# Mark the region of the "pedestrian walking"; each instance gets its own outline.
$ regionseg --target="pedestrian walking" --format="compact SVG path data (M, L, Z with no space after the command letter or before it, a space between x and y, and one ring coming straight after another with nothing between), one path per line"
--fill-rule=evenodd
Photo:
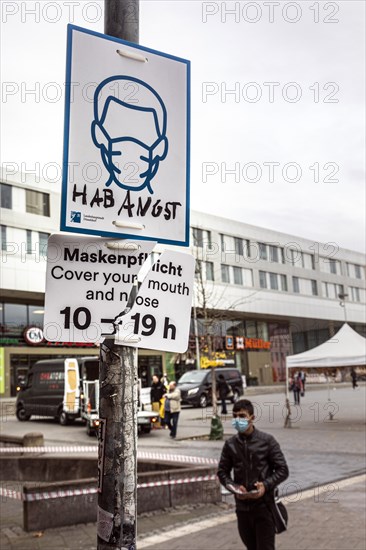
M300 395L302 392L302 384L301 377L298 375L293 378L293 379L290 386L290 390L292 390L294 395L294 404L296 405L300 405Z
M305 390L306 378L306 374L303 370L299 372L299 375L301 379L302 385L302 392L304 396L305 394Z
M219 374L218 376L217 385L217 389L219 397L221 401L221 412L222 416L227 414L226 399L231 390L230 386L227 383L223 374Z
M253 405L249 400L241 399L233 405L233 419L232 424L238 433L225 442L218 467L218 476L221 484L235 495L238 528L241 539L248 550L274 550L276 528L274 496L276 487L288 477L289 473L286 461L278 443L273 436L257 429L253 423L255 419Z
M159 411L160 419L161 426L166 429L168 429L168 425L166 421L166 409L165 407L166 403L166 399L164 396L168 389L169 385L169 383L166 375L163 375L160 380L164 387L164 392L163 396L160 400L160 407Z
M153 383L152 381L150 396L151 394L152 411L157 413L159 416L160 406L160 401L165 393L166 389L163 383L162 383L157 375L153 375ZM156 422L154 426L159 429L161 426L160 422Z
M351 370L351 372L352 386L354 390L358 387L357 380L357 374L353 367Z
M165 397L163 398L164 402L164 428L167 429L165 430L170 429L170 400Z
M176 438L179 415L181 410L181 393L177 386L176 382L173 381L169 383L169 387L168 391L165 395L166 401L169 408L168 416L169 422L168 426L170 430L170 436L173 440Z

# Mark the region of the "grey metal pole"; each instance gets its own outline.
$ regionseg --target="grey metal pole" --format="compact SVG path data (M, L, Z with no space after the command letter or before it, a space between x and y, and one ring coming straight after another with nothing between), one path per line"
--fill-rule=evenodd
M197 315L196 307L194 304L193 308L194 320L195 344L196 348L196 369L200 369L200 349L198 332L198 328Z
M99 415L102 420L102 426L99 449L98 537L97 542L97 550L136 550L137 477L137 349L125 346L116 346L113 339L108 339L101 345L99 382L100 390ZM139 0L105 0L105 13L104 30L106 34L132 42L139 43Z
M138 43L139 41L139 0L105 0L105 6L104 29L105 34L126 40L131 42Z

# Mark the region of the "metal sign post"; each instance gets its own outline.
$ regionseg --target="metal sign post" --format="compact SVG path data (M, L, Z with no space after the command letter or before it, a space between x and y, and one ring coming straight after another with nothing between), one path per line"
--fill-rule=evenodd
M100 452L103 462L103 475L101 490L98 494L98 550L117 549L136 550L137 478L137 349L115 345L114 338L106 339L101 346L99 382L100 390L100 416L104 424L104 439L99 443L103 448ZM120 38L135 42L139 41L139 0L105 0L105 33Z
M190 61L138 45L139 0L105 0L105 35L68 24L66 77L64 150L61 216L60 229L75 236L50 236L48 251L45 312L45 336L49 341L100 342L99 403L100 431L98 461L98 550L136 550L137 429L137 344L153 349L183 352L187 350L195 260L187 255L166 251L151 269L136 300L131 292L141 268L157 242L189 246L189 197ZM91 85L94 89L91 98L84 93Z

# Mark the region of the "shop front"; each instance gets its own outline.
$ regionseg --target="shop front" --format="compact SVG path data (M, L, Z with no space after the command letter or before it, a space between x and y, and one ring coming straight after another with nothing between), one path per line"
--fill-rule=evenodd
M240 370L241 374L245 376L247 385L271 385L271 384L285 381L285 373L286 357L292 351L288 324L279 322L271 322L263 320L239 319L235 318L231 320L225 319L220 320L216 319L213 323L198 319L196 334L194 330L195 325L192 321L189 348L186 360L188 366L180 365L180 371L189 370L196 367L197 350L199 350L200 358L200 368L205 368L219 366L234 366Z

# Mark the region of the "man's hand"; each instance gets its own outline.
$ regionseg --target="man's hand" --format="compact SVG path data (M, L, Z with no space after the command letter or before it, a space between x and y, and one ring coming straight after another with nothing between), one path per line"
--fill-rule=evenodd
M236 498L240 500L249 500L261 498L265 493L265 487L263 483L261 482L257 482L254 484L258 492L254 493L248 492L244 486L240 484L239 488L242 494L240 495L236 494Z
M248 494L249 494L245 487L242 485L240 485L239 488L242 493L242 495L240 495L236 494L236 498L238 498L240 500L247 500L248 498Z
M257 499L262 497L265 493L265 487L263 483L264 482L257 482L253 485L255 485L258 492L253 494L249 493L250 496L248 497L251 499Z

